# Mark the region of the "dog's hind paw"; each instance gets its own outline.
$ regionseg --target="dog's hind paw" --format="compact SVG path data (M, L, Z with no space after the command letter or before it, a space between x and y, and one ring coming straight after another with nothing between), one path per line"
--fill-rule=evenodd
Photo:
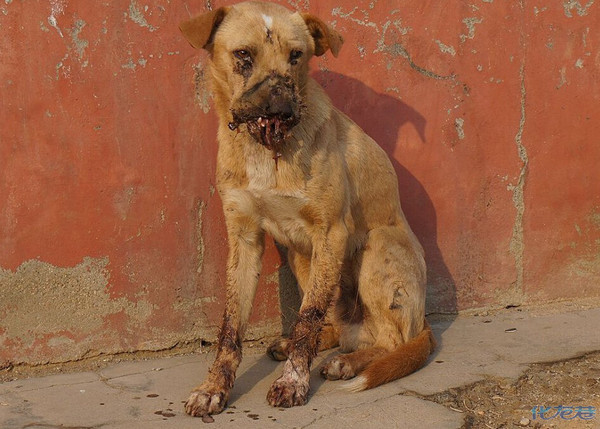
M273 383L267 396L267 400L269 404L275 407L281 407L288 408L294 406L306 405L308 399L309 387L308 383L294 382L287 380L283 377L281 377Z
M196 417L204 417L211 414L218 414L225 408L228 398L228 392L212 383L205 383L192 391L185 405L185 410L187 414Z
M285 361L288 357L288 352L290 345L290 341L284 338L280 338L272 343L267 350L267 355L274 360L279 361Z
M336 356L328 362L322 367L320 372L323 377L329 380L340 380L338 379L347 380L352 378L356 375L354 370L349 362L347 362L344 356Z

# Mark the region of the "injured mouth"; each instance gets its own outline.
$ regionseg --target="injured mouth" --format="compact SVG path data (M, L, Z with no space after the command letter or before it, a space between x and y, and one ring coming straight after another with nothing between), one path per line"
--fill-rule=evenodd
M233 130L237 129L240 124L246 124L248 132L253 136L256 141L268 149L273 151L273 157L275 161L282 156L281 152L285 141L294 125L298 122L294 117L284 119L277 117L264 117L260 116L256 118L249 118L234 114L233 121L228 124L229 128Z

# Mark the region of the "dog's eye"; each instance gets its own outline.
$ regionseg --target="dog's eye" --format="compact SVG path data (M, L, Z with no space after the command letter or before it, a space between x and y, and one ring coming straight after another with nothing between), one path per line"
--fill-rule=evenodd
M241 50L237 50L233 53L235 57L243 61L248 63L252 61L252 57L249 51L244 49L239 49Z
M290 56L289 60L292 65L296 65L298 63L298 59L303 55L303 52L299 50L295 49L290 52Z

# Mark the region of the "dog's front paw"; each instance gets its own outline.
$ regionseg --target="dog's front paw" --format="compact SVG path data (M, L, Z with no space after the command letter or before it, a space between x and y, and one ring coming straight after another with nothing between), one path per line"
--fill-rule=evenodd
M229 394L227 390L213 383L206 382L201 385L192 391L185 405L186 414L196 417L203 417L210 414L218 414L225 408Z
M272 384L269 392L267 395L267 400L269 404L275 407L281 407L288 408L294 406L304 405L307 403L309 390L309 384L306 382L292 381L283 376Z

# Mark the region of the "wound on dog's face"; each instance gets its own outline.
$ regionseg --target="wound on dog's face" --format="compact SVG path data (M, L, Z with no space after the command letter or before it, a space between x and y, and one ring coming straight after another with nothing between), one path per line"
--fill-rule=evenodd
M268 15L262 14L262 17L265 24L266 42L272 44L273 44L272 31L273 19L272 17Z
M246 83L252 73L252 64L251 62L243 61L245 60L236 59L235 66L234 64L233 72L240 75L244 78L244 79Z
M283 145L291 130L299 121L304 108L294 80L290 75L284 76L272 71L268 75L251 86L233 101L231 109L233 120L230 124L230 129L235 129L241 124L245 124L248 132L253 136L256 141L272 151L275 159L281 156Z
M248 80L251 75L254 61L254 57L252 49L244 46L240 48L233 51L232 55L234 59L234 65L233 72L240 75L244 77L244 83L246 84Z

